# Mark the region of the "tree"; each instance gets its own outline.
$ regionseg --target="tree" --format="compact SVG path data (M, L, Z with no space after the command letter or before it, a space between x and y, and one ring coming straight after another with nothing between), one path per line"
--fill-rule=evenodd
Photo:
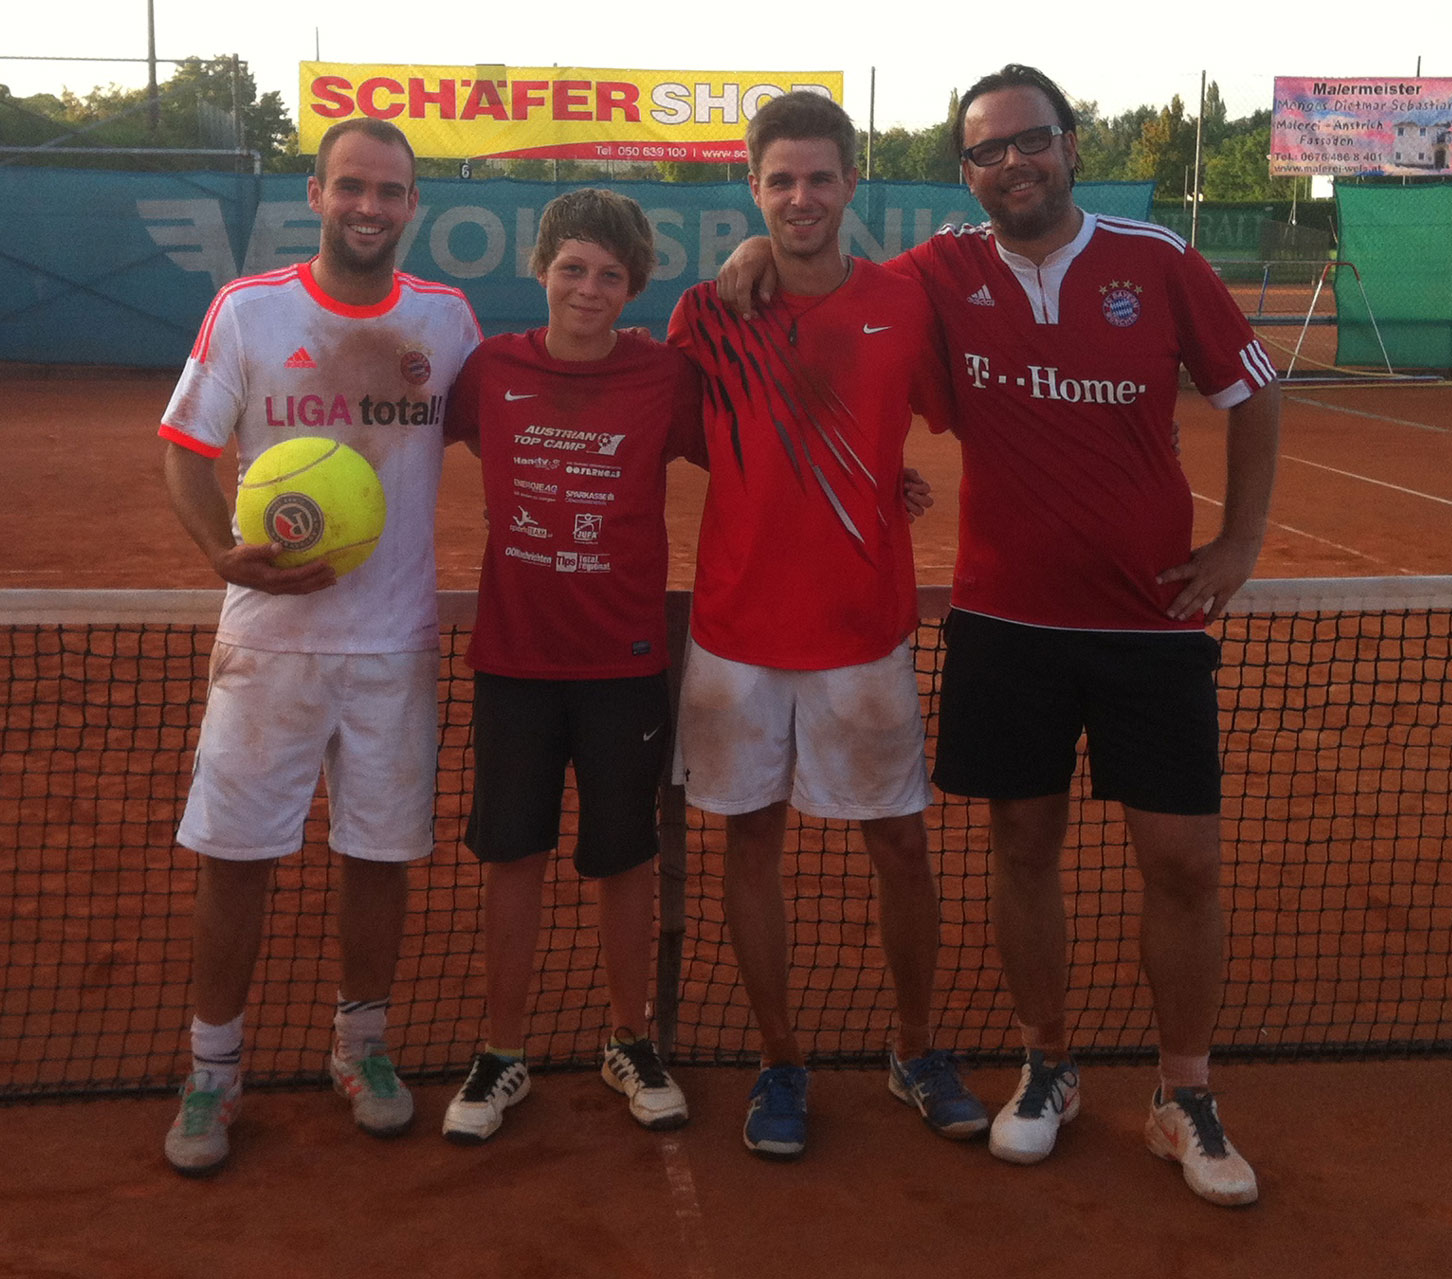
M1203 116L1202 147L1206 150L1218 146L1230 136L1231 128L1227 118L1227 108L1221 96L1217 81L1211 80L1206 87Z
M199 156L182 154L172 159L129 157L118 154L122 148L205 149L248 149L260 152L265 161L281 161L276 168L295 168L283 158L295 153L295 130L277 91L258 95L256 83L245 62L221 55L212 59L190 58L180 63L158 93L156 127L152 129L149 91L112 85L94 87L84 98L66 89L60 97L36 95L22 104L32 117L44 121L45 137L34 138L35 125L25 125L25 146L64 139L76 146L117 148L117 156L66 155L65 140L50 149L64 164L97 167L198 168ZM11 141L10 111L0 112L0 126Z
M1167 196L1184 190L1195 161L1195 129L1193 119L1186 120L1182 99L1176 94L1168 106L1143 125L1140 136L1131 146L1126 175L1137 180L1155 180L1161 194Z
M1082 177L1087 180L1126 180L1129 176L1129 160L1132 147L1141 136L1145 124L1157 116L1156 108L1143 104L1110 119L1100 116L1096 101L1074 103L1079 122L1078 138Z
M872 180L925 181L956 184L959 180L959 145L955 140L959 95L955 90L950 96L946 118L939 123L917 130L895 127L874 136L872 172ZM866 140L864 136L859 143L858 168L866 175Z
M1221 201L1278 200L1292 198L1294 178L1272 178L1269 174L1270 126L1266 126L1229 137L1218 146L1205 162L1203 191L1207 199Z

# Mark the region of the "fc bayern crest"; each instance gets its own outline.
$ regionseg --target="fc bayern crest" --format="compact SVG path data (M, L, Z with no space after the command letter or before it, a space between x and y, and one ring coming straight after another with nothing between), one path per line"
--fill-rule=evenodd
M431 373L430 361L424 352L417 350L407 350L402 353L400 363L401 372L406 381L412 385L421 385L427 382Z
M1141 304L1138 295L1139 290L1129 282L1112 281L1107 289L1101 289L1105 296L1102 304L1104 317L1112 325L1118 327L1128 327L1136 323L1141 313Z

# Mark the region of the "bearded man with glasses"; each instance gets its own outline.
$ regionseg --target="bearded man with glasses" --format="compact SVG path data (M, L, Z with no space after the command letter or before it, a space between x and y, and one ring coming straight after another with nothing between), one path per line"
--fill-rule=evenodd
M1160 1077L1144 1133L1153 1153L1180 1163L1192 1191L1215 1204L1250 1204L1258 1195L1254 1172L1226 1137L1209 1084L1209 1051L1223 990L1224 930L1218 891L1220 781L1215 642L1204 633L1254 569L1268 517L1278 436L1279 388L1271 361L1209 263L1167 228L1083 211L1072 198L1079 161L1075 115L1059 86L1035 68L1012 64L974 84L962 97L957 123L965 181L990 218L984 226L947 228L889 264L923 283L951 350L964 478L934 780L943 791L990 801L992 922L1027 1054L1017 1091L991 1125L991 1152L1018 1164L1043 1160L1081 1103L1066 1014L1066 925L1059 873L1080 736L1085 735L1094 797L1120 803L1145 884L1139 942L1160 1036ZM1221 531L1202 546L1192 547L1192 495L1178 460L1174 414L1182 364L1205 399L1227 415L1227 474ZM720 296L749 312L762 254L748 247L717 278Z

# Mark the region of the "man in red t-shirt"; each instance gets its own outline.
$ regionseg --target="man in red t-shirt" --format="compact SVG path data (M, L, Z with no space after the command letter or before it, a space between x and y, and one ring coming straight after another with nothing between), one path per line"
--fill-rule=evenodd
M991 219L984 227L946 229L891 263L927 289L951 352L964 471L960 497L960 542L947 635L935 780L945 792L988 798L992 831L992 921L1027 1051L1018 1091L994 1120L989 1148L1002 1159L1027 1164L1045 1158L1081 1102L1065 1012L1065 924L1059 873L1078 738L1086 732L1094 794L1121 803L1145 884L1141 946L1160 1033L1160 1079L1145 1132L1154 1153L1179 1162L1190 1188L1213 1203L1248 1204L1258 1195L1254 1173L1226 1138L1208 1081L1209 1053L1223 982L1223 930L1218 893L1220 788L1214 642L1203 631L1252 572L1263 539L1274 473L1280 401L1273 366L1231 297L1201 256L1162 226L1083 213L1071 196L1078 159L1075 115L1058 86L1034 68L1012 65L977 82L962 99L958 120L965 180ZM1193 550L1191 493L1177 458L1173 413L1182 363L1211 404L1228 413L1227 482L1221 533ZM722 292L749 311L750 290L722 271Z
M531 1086L524 1053L526 1005L539 931L544 878L558 840L566 765L573 764L580 804L574 864L598 885L601 940L613 1031L603 1050L602 1079L627 1097L633 1118L650 1129L667 1129L687 1122L687 1101L659 1058L646 1027L657 847L656 796L671 735L666 680L666 465L677 455L701 461L699 374L678 350L614 326L625 303L645 288L656 260L650 226L638 204L613 192L586 188L559 197L544 208L532 265L549 299L547 328L485 339L465 364L450 394L444 434L464 440L481 456L486 505L492 515L468 660L476 672L474 724L475 794L465 840L485 866L484 921L487 1039L443 1121L444 1136L465 1145L488 1139Z
M821 95L794 92L763 105L747 130L751 191L765 218L784 293L752 324L725 311L711 283L687 291L672 317L669 337L703 369L711 475L702 522L679 729L680 774L691 804L726 816L725 912L736 957L762 1038L763 1068L752 1093L743 1140L763 1157L794 1158L805 1146L807 1075L789 1004L787 927L780 873L787 805L816 816L859 821L880 884L881 936L896 989L898 1019L888 1087L945 1137L964 1138L987 1128L986 1112L961 1084L952 1054L932 1049L929 1020L938 944L937 898L921 813L929 801L919 700L909 639L918 624L912 550L899 486L903 444L915 409L944 426L950 410L947 375L927 298L918 284L838 249L838 228L856 185L856 133L842 108Z

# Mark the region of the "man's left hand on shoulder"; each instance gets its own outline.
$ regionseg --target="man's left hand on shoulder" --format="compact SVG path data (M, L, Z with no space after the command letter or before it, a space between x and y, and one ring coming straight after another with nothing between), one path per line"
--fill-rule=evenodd
M1166 611L1176 621L1189 620L1197 611L1203 610L1206 624L1216 620L1222 615L1231 598L1250 576L1260 552L1262 539L1238 539L1222 536L1193 551L1189 561L1162 572L1156 579L1158 583L1185 582L1184 586Z

